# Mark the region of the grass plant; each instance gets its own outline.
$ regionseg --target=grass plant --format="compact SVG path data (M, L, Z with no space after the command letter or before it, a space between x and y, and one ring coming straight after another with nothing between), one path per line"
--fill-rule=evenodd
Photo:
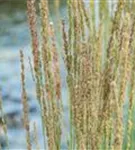
M62 24L62 43L63 41L62 51L67 73L67 81L69 96L69 102L70 124L69 149L90 149L94 150L101 149L122 149L123 147L124 132L123 113L123 108L126 96L126 88L130 88L128 95L129 99L127 130L127 142L126 149L131 149L132 144L131 135L133 131L132 113L134 105L134 35L134 21L135 21L133 12L128 9L134 7L134 2L130 2L119 0L115 4L116 9L113 16L108 7L109 1L105 0L95 4L99 6L99 24L96 23L95 5L94 1L90 0L90 5L86 8L83 0L73 1L75 0L68 0L68 26L63 19ZM34 0L28 0L28 13L33 46L34 71L36 79L37 94L42 110L43 128L45 128L47 139L48 137L48 149L60 149L61 138L62 112L61 87L60 70L59 57L57 47L57 41L55 37L53 25L49 23L49 17L48 2L45 0L40 0L40 11L42 32L41 51L38 46L38 42L35 17L36 17L34 6Z
M108 0L101 0L98 2L91 0L85 6L85 0L67 0L68 12L68 24L66 24L64 19L61 22L61 39L62 45L60 49L57 44L57 38L55 35L55 26L49 19L49 8L47 0L40 0L39 3L41 30L40 34L37 25L37 17L35 4L36 0L27 0L28 19L31 36L32 50L32 63L30 60L30 64L33 78L35 83L37 99L39 103L41 111L42 124L44 140L44 149L54 150L58 150L62 149L62 135L63 115L64 111L63 107L62 90L62 84L60 72L60 59L63 58L67 74L67 89L69 96L69 105L70 123L69 135L67 135L67 149L72 150L131 150L135 149L134 142L135 138L133 135L135 132L134 125L135 121L133 117L134 116L135 100L134 94L135 90L135 17L134 11L135 5L135 1L119 0L114 4ZM32 149L30 137L30 133L28 113L27 95L25 88L25 79L23 53L21 50L20 54L21 62L22 99L24 108L24 123L26 131L27 146L28 150ZM38 142L36 124L34 124L36 149L40 149ZM128 111L128 115L126 119L124 117L124 111ZM124 105L128 100L128 104L127 110L124 109ZM109 4L112 9L111 11L109 8ZM62 55L58 55L60 51ZM57 7L60 5L57 2Z

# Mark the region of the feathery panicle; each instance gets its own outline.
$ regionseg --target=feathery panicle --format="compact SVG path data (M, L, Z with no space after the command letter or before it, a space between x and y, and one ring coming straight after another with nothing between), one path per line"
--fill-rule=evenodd
M50 26L51 34L52 46L51 50L52 48L52 70L54 73L53 78L55 78L54 84L56 93L56 97L59 101L61 98L61 86L60 71L59 66L60 66L58 58L58 54L56 45L55 40L55 38L54 31L52 23Z
M28 13L28 18L30 29L32 40L33 55L34 59L34 68L36 73L38 69L38 65L39 57L38 59L39 53L38 55L39 51L38 53L39 49L38 50L39 46L38 48L39 45L37 31L37 24L36 13L35 4L35 0L27 0L27 8L28 12L27 15Z
M27 0L27 8L28 14L27 12L28 16L28 19L30 31L32 40L32 49L34 69L35 73L36 83L36 90L37 98L40 102L41 97L40 88L41 88L40 85L40 67L39 67L40 65L39 56L40 58L39 47L38 35L37 26L36 10L35 5L35 0Z
M132 139L131 135L132 137L133 125L133 120L132 115L133 117L134 101L134 96L135 80L135 75L134 73L135 65L134 61L135 57L134 44L133 46L134 42L133 44L133 38L135 35L134 33L135 29L135 19L133 16L133 20L132 22L130 35L129 48L129 55L131 55L131 62L130 66L131 64L130 79L130 87L129 98L129 102L128 117L127 133L128 138L127 141L127 150L130 150L132 148L132 144L131 144L133 139Z
M23 111L23 121L26 132L26 136L27 148L29 150L31 150L31 145L30 132L29 119L28 115L29 117L29 111L28 102L26 90L25 85L25 73L24 58L23 52L21 49L20 54L21 69L21 76L22 90L22 97Z

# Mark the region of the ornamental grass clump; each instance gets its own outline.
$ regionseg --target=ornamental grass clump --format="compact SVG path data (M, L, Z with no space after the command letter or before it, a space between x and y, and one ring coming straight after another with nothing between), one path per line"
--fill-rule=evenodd
M69 94L69 104L70 124L69 135L67 135L67 149L74 150L96 150L100 149L107 150L111 149L114 150L130 150L135 149L133 134L135 131L133 126L134 122L133 116L134 114L134 97L135 77L134 73L135 65L135 16L133 12L135 6L135 2L131 1L118 0L114 5L110 1L104 0L94 4L94 0L90 0L85 6L85 1L81 0L68 0L68 25L65 20L61 20L61 38L62 44L61 48L58 48L57 43L57 39L55 35L55 27L52 22L50 23L49 17L48 0L40 0L39 5L41 26L40 41L39 38L37 24L37 18L35 6L35 0L27 0L28 18L32 42L32 47L33 61L30 65L36 88L37 99L40 105L43 131L44 140L45 144L47 138L47 144L45 149L54 150L61 150L62 141L63 109L63 100L61 94L62 88L60 70L60 57L63 57L67 74L67 90ZM20 54L22 66L22 90L24 110L24 117L27 108L24 76L23 53L21 52ZM28 149L31 149L29 130L27 117L25 117L25 125L27 136ZM128 114L127 119L122 118L125 110L124 107L126 101L128 101ZM37 146L39 150L38 142L35 133L35 142ZM95 9L98 9L97 14L95 13ZM34 125L34 129L36 130L36 125ZM99 7L94 6L99 4ZM109 6L110 4L111 12ZM60 51L61 56L59 54Z

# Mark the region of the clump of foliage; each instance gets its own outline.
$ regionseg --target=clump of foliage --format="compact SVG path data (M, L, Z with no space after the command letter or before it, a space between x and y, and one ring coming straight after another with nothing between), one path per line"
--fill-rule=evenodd
M35 4L35 0L27 0L28 18L32 41L33 67L33 77L35 82L37 99L40 105L44 140L45 143L47 137L47 144L45 149L53 150L57 150L61 149L63 116L63 102L61 94L61 82L59 57L62 57L64 61L67 73L67 81L69 97L70 129L67 141L68 149L73 150L96 150L100 149L109 150L109 149L120 150L124 149L129 150L135 149L134 140L134 115L135 69L135 15L134 13L135 3L131 1L118 0L115 4L110 6L116 10L109 11L109 1L105 0L102 0L97 3L98 7L98 23L97 25L94 0L90 0L86 7L83 0L68 0L68 24L67 27L64 20L61 21L61 29L62 35L61 39L63 44L61 48L62 56L58 55L57 41L53 25L49 20L48 0L40 0L39 4L41 27L41 35L42 39L38 39L37 18ZM24 109L24 119L27 136L27 144L28 150L32 149L30 141L27 96L25 88L25 80L24 69L23 52L20 51L22 71L21 75L22 85L22 94ZM125 111L128 111L127 119L122 118ZM128 100L128 106L126 110L123 107ZM35 129L36 131L36 125L34 125Z

